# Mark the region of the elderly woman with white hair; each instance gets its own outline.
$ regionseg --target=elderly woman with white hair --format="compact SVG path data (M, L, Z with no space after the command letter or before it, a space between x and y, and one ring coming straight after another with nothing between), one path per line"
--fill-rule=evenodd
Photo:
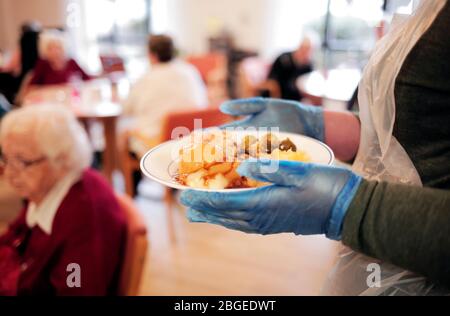
M67 53L66 42L64 33L57 30L48 30L41 34L39 41L39 49L40 59L37 63L33 71L33 75L30 84L33 85L50 85L63 84L75 81L84 81L92 79L78 64L75 60L69 57Z
M126 235L126 227L125 218L110 187L102 177L89 168L91 161L91 149L85 132L70 112L60 107L43 105L12 111L3 118L0 128L1 163L5 178L9 183L26 202L23 210L4 235L0 237L0 295L111 295L115 293Z

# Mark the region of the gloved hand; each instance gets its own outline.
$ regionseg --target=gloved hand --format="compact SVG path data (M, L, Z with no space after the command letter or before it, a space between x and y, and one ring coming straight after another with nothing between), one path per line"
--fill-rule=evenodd
M2 118L5 114L11 110L11 106L5 97L0 93L0 118Z
M300 102L266 98L250 98L231 101L226 102L221 105L221 110L223 113L235 116L250 115L250 117L241 121L233 122L222 127L222 128L231 127L278 127L280 131L300 134L308 136L324 142L324 125L323 110L319 107L304 105Z
M340 240L343 221L347 210L361 182L361 178L347 169L289 161L280 161L278 172L272 173L264 173L264 168L270 165L270 161L260 161L256 162L244 161L238 169L239 174L261 181L274 183L268 186L249 191L223 193L219 192L204 192L189 190L181 194L181 202L190 208L188 212L188 217L191 222L204 222L221 225L231 229L242 231L247 233L270 234L291 232L297 235L325 234L330 239Z

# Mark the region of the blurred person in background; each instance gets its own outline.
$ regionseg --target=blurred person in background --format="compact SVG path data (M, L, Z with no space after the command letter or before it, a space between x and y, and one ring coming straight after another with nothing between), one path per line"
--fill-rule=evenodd
M151 68L133 87L127 100L124 106L125 113L133 118L136 122L136 131L143 136L150 140L159 138L165 115L173 111L196 108L205 108L208 104L207 93L206 88L197 69L193 66L175 57L175 47L173 41L169 36L163 35L154 35L150 37L148 45ZM138 154L142 153L141 148L130 148Z
M308 35L303 37L299 46L295 51L283 53L275 60L270 70L267 81L278 86L281 94L281 98L289 100L301 101L303 97L297 87L296 82L299 76L309 73L313 71L312 56L314 43L312 36Z
M7 63L0 68L0 92L4 94L7 99L12 103L14 102L14 98L27 74L33 70L39 58L38 47L39 35L41 31L41 25L37 22L34 21L23 24L21 30L21 34L18 46Z
M126 235L126 227L125 218L109 185L99 174L89 168L92 156L89 141L84 130L71 113L61 107L43 105L35 107L28 107L10 112L2 120L0 132L1 157L0 163L6 180L17 193L26 201L23 210L4 235L0 236L0 295L104 295L115 294L121 266L121 261ZM67 280L73 264L80 268L80 287L70 287Z
M151 68L132 88L129 96L124 105L124 113L130 117L133 122L131 129L125 133L129 139L129 149L134 156L141 157L149 149L161 141L161 132L165 117L168 113L181 110L206 108L208 104L207 90L199 72L194 66L175 57L176 49L172 39L165 35L153 35L149 38L148 47ZM139 181L141 176L139 171L135 176L135 186Z
M70 58L67 51L65 35L64 33L58 30L47 30L41 34L39 41L39 49L40 59L37 63L34 69L30 84L32 87L39 86L63 84L90 80L92 77L83 70L74 59Z

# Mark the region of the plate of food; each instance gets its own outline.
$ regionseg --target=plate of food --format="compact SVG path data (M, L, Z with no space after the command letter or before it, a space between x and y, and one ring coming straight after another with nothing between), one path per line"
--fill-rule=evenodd
M277 161L283 160L307 162L328 165L333 165L335 157L332 150L325 144L317 140L301 135L281 132L250 130L228 131L218 129L198 131L179 139L166 142L152 149L144 155L141 161L141 169L145 176L166 186L176 189L183 190L190 189L215 192L229 192L254 189L268 184L238 175L237 169L244 160L266 160L273 164L274 172L276 172Z

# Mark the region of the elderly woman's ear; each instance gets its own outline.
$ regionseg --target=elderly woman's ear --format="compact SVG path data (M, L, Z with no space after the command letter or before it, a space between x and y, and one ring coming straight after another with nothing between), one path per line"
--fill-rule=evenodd
M64 174L70 171L71 171L70 156L70 154L66 152L62 152L57 155L59 156L54 157L52 162L57 170L61 173Z

